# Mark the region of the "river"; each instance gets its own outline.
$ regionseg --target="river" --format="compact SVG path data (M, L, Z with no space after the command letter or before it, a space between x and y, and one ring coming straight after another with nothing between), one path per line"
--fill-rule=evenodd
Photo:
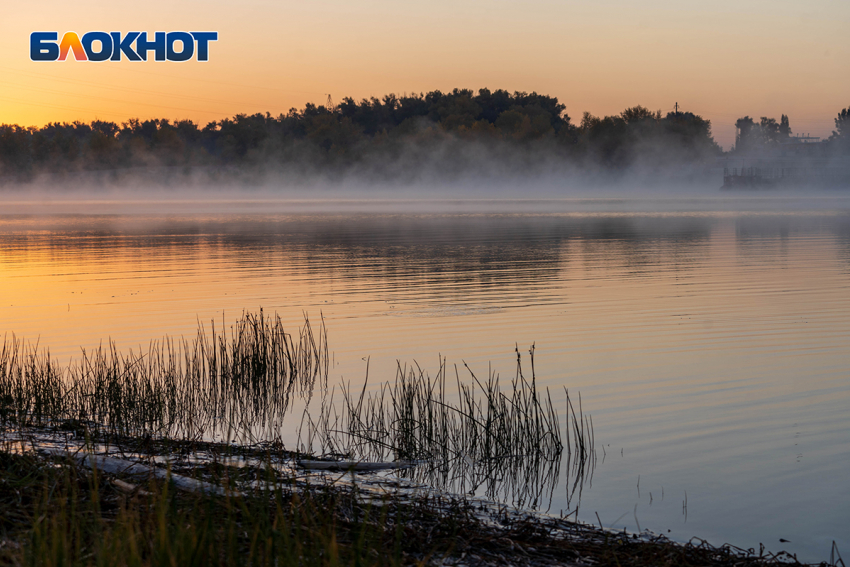
M416 213L368 204L335 211L333 207L278 204L203 209L189 204L111 210L103 203L68 214L21 205L0 217L0 331L38 343L64 362L111 338L120 349L139 348L164 335L193 337L199 322L231 323L246 309L277 313L294 330L308 318L325 320L333 360L330 379L363 383L368 365L369 381L393 379L398 360L436 372L441 357L486 376L490 367L508 379L516 368L515 346L524 354L534 344L537 385L550 388L556 407L564 401L563 386L582 397L583 410L593 416L597 464L577 495L563 479L540 505L555 514L577 511L579 519L619 529L649 529L685 542L692 536L748 548L784 549L807 561L827 560L833 539L844 553L850 553L850 229L850 201L837 199L805 210L792 203L719 206L715 203L560 202L555 205L449 206Z

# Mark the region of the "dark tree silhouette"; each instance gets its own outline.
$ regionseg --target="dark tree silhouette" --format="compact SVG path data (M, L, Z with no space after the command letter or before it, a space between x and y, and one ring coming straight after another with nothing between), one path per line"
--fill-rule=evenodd
M121 124L106 121L51 123L39 128L26 128L16 125L0 125L0 181L30 179L41 172L59 176L84 171L113 171L154 166L259 169L284 166L338 173L370 163L370 169L414 167L422 160L462 169L481 159L480 168L505 157L531 168L546 158L578 166L599 165L614 172L638 162L660 167L709 159L721 153L711 134L711 123L688 111L666 115L636 105L617 115L598 118L586 113L578 127L572 123L565 106L555 97L540 94L484 89L475 92L469 89L388 95L357 101L347 96L334 108L310 103L275 117L268 114L238 115L201 126L190 120L131 119ZM750 130L761 127L748 118L747 130L740 125L736 149L747 144Z
M850 155L850 107L840 111L834 121L836 129L832 133L829 139L830 144L834 147L836 151L845 155Z

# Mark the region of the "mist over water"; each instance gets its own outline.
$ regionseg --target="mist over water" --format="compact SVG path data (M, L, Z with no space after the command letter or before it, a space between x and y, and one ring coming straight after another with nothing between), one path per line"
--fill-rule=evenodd
M622 529L648 528L683 541L695 535L713 542L796 552L802 560L825 560L832 540L849 550L850 494L845 472L850 466L850 424L846 411L850 391L850 200L837 193L722 194L718 192L614 189L558 193L558 198L495 200L461 189L442 200L421 200L414 195L326 200L317 194L282 199L273 190L222 192L217 200L204 193L154 194L159 200L96 192L68 199L51 191L43 200L4 194L0 229L1 330L38 342L63 362L111 337L120 349L136 348L164 335L193 336L200 320L230 324L244 309L277 312L294 331L307 315L325 318L333 361L330 380L363 381L368 357L370 383L393 378L397 362L416 362L433 373L442 354L450 365L464 362L485 377L489 365L508 379L516 366L514 350L536 344L535 368L540 386L550 387L557 408L563 401L563 386L581 393L585 412L592 413L600 454L592 479L576 502L562 482L553 493L550 512L579 508L578 518Z
M186 215L236 213L245 214L268 213L292 214L309 213L455 213L543 213L588 214L752 212L757 213L797 213L811 211L841 211L850 208L850 194L836 189L790 188L767 191L721 191L722 169L712 171L700 180L684 183L636 178L623 180L586 183L581 176L538 175L517 180L509 177L497 180L475 177L447 182L373 183L354 178L324 183L317 179L305 185L282 178L272 178L263 183L237 185L150 184L141 179L129 184L92 186L84 180L79 183L67 181L57 184L43 180L26 186L7 187L0 191L0 211L7 215Z

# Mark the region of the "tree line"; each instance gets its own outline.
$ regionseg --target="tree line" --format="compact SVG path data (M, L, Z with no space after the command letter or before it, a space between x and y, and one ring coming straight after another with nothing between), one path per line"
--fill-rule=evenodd
M556 97L526 92L455 89L447 93L437 91L399 96L395 94L357 101L346 97L339 105L308 105L275 117L269 114L241 114L202 126L190 120L135 119L119 124L107 121L49 123L41 128L0 125L0 179L28 180L39 174L62 175L71 172L148 168L153 166L231 168L316 167L324 171L348 171L367 163L375 167L401 161L415 167L418 157L443 160L458 168L498 156L519 156L517 163L533 166L543 159L554 159L580 167L595 167L618 172L638 163L656 167L709 162L723 153L711 134L711 122L691 112L654 112L642 106L630 107L618 115L598 117L585 112L577 125ZM735 150L773 143L778 137L791 135L786 116L779 123L763 117L759 124L746 117L738 121L739 136ZM850 138L849 108L836 119L836 141Z
M793 134L788 116L782 114L778 123L774 118L763 117L757 122L749 116L742 117L736 121L736 142L734 147L730 150L730 154L756 155L765 153L791 140ZM835 128L830 137L824 141L819 149L821 157L850 156L850 107L840 111L834 120Z

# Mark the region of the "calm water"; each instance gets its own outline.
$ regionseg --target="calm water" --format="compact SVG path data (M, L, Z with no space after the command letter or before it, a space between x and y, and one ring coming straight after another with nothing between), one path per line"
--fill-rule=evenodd
M560 404L564 386L581 393L585 412L592 413L599 453L597 466L581 494L578 518L622 529L648 528L684 541L695 535L718 544L785 549L807 560L827 560L832 539L846 555L850 554L850 229L850 212L654 212L643 202L640 213L587 210L549 214L276 214L0 216L0 330L36 341L64 361L110 337L122 348L135 348L165 334L193 336L199 320L232 322L244 309L275 311L295 329L306 314L325 317L334 358L331 380L363 381L368 357L370 380L392 379L398 359L436 371L439 354L486 375L489 364L507 378L513 376L515 344L524 349L536 342L536 374ZM572 510L578 502L562 481L553 494L550 512Z

